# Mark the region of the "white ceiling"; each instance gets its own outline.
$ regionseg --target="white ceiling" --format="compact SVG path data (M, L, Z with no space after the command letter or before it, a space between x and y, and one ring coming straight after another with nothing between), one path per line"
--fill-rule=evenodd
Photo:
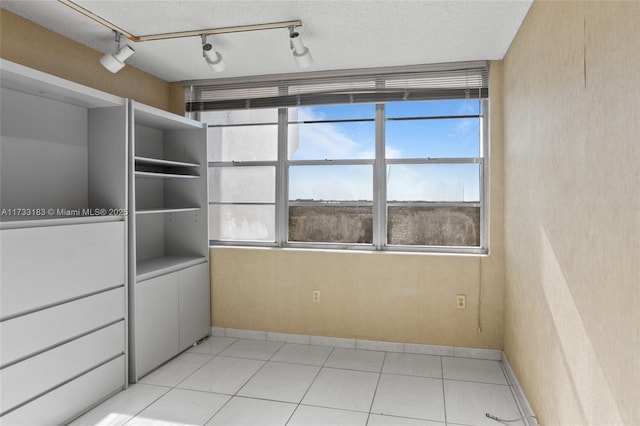
M297 30L306 46L310 48L315 63L306 70L313 71L412 65L460 61L502 59L522 22L533 0L468 0L464 1L406 0L214 0L186 1L128 0L76 0L77 3L132 34L141 35L285 21L300 19L304 25ZM228 68L222 73L212 72L202 58L200 37L136 43L129 42L137 52L126 63L167 81L178 81L301 72L290 53L287 28L262 31L220 35L213 38L215 48L222 53ZM102 52L114 50L114 35L110 30L54 0L2 0L1 7L56 32Z

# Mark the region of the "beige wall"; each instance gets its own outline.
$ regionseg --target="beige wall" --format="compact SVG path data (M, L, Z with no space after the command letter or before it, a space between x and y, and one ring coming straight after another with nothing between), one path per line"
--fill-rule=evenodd
M505 351L543 425L640 425L640 29L640 2L535 2L504 60L506 293L505 302Z
M38 70L119 96L133 99L145 104L184 115L184 95L180 84L170 84L131 66L126 66L116 74L109 73L98 61L103 54L33 23L3 9L0 9L0 57Z
M314 251L279 249L211 248L212 290L212 326L353 338L483 348L501 349L503 344L503 298L502 155L502 98L501 93L502 63L492 64L491 141L491 249L490 256L477 256L329 251ZM467 310L456 310L456 293L467 295ZM477 312L480 282L482 287L481 333L478 333ZM312 303L312 289L321 290L321 303Z

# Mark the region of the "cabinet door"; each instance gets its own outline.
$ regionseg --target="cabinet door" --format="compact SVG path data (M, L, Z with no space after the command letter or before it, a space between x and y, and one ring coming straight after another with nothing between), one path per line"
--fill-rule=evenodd
M210 334L210 294L209 263L204 263L186 269L179 272L179 305L180 327L179 334L180 350L184 350L201 338Z
M176 355L179 351L178 332L178 276L176 272L136 283L135 298L135 345L136 369L135 374L138 378L145 374Z

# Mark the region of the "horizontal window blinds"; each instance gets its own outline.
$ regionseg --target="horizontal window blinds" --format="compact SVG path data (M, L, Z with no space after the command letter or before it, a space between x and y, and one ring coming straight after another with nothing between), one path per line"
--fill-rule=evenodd
M396 68L382 68L371 70L355 70L340 72L320 72L290 75L283 75L251 79L245 78L185 82L186 112L200 111L290 107L306 105L389 102L394 101L484 98L488 98L488 61L481 62L445 64Z

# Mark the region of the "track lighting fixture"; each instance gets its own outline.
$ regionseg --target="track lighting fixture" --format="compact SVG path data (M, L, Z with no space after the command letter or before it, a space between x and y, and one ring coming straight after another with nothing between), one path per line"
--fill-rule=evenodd
M134 54L135 50L128 45L126 45L120 48L120 33L114 31L115 33L115 40L117 44L117 51L114 53L108 53L101 57L100 61L103 66L112 73L116 73L125 66L125 62L130 56Z
M142 35L135 35L101 17L80 5L76 4L74 0L56 0L77 12L114 31L116 37L117 49L116 53L107 53L100 60L103 66L114 74L124 67L124 62L134 53L134 49L127 44L120 49L120 39L121 35L136 43L142 42L200 36L202 40L202 51L206 62L213 71L222 72L226 67L221 54L213 49L213 44L206 41L208 35L280 29L289 28L290 48L299 68L308 68L313 62L309 48L305 47L296 28L302 26L302 20L297 20L217 28L202 29L177 32Z
M303 45L302 41L298 32L295 32L294 27L290 25L289 30L290 44L292 51L294 57L297 63L300 68L307 68L313 63L313 59L310 52L308 48Z
M213 49L213 44L208 42L207 41L207 37L206 33L201 35L202 41L203 56L211 69L216 72L222 72L226 67L221 54Z

